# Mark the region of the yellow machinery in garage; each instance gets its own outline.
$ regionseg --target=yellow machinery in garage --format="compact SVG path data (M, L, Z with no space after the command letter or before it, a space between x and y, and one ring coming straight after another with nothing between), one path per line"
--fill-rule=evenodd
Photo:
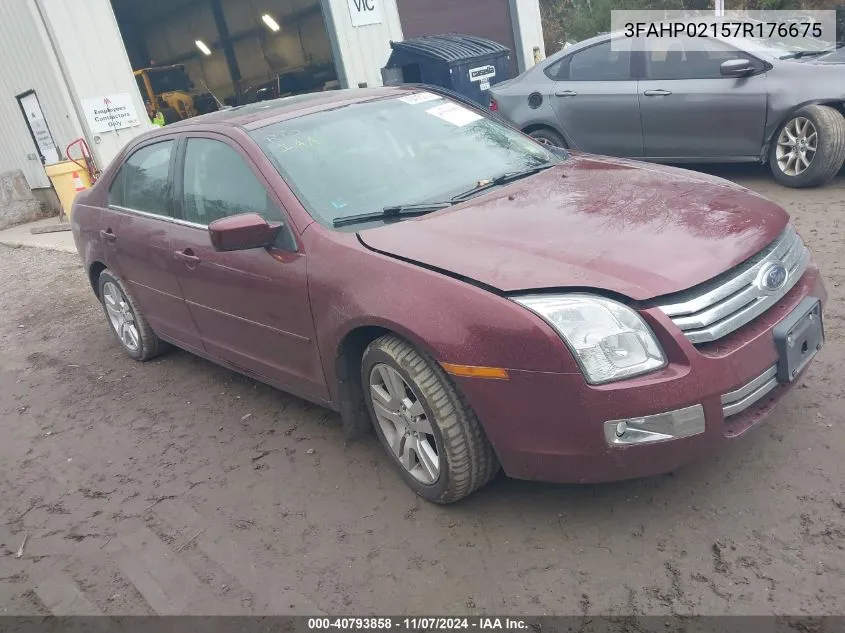
M170 65L172 66L153 67L141 69L134 72L135 76L144 99L152 104L153 108L162 112L166 123L170 123L198 115L192 91L193 85L183 64Z

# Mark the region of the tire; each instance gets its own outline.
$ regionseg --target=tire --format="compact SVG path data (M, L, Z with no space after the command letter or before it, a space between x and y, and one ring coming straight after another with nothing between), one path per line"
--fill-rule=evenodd
M399 337L389 334L372 342L364 352L361 366L363 390L368 410L379 439L406 482L418 495L431 502L443 504L458 501L488 483L499 470L498 460L477 418L441 368L430 358ZM404 421L399 424L410 430L411 435L402 435L397 424L384 420L385 400L379 390L390 396L386 389L373 383L388 385L383 378L392 369L404 382L405 403L413 403L406 411L407 419L400 413L391 415ZM420 455L428 453L423 442L436 451L437 474L431 478L431 470L426 470ZM404 449L404 453L391 448L391 440ZM417 465L412 470L406 465L415 461ZM380 418L376 413L376 407L381 405ZM405 465L399 454L405 454Z
M139 361L148 361L158 356L168 349L169 345L164 342L154 333L134 300L128 292L120 279L105 269L100 273L98 285L99 295L107 320L114 334L124 351L133 359ZM125 323L126 329L120 326ZM131 324L134 328L127 327ZM123 337L119 331L123 331Z
M560 134L550 128L543 127L532 131L528 135L543 144L555 147L566 148L566 142Z
M838 173L845 161L845 119L840 112L831 107L819 105L811 105L803 108L790 116L777 130L771 146L769 161L775 180L786 186L798 188L819 186L828 182ZM790 163L790 152L795 152L799 145L790 145L792 137L798 142L804 139L803 151L800 155L805 159L810 158L808 167L802 162ZM801 130L802 121L808 122L812 129L804 135L795 134L796 130ZM814 129L815 151L810 153L811 144L807 142ZM795 161L803 160L796 156Z

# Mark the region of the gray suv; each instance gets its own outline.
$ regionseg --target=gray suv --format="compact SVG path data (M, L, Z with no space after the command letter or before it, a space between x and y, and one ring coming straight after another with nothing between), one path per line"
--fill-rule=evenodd
M618 34L604 34L564 49L514 79L494 86L490 91L490 107L525 132L544 143L595 153L672 163L699 162L768 162L777 181L792 187L818 186L830 180L845 162L845 120L842 115L845 98L845 65L831 45L810 40L799 50L785 42L749 39L667 38L665 45L642 47Z

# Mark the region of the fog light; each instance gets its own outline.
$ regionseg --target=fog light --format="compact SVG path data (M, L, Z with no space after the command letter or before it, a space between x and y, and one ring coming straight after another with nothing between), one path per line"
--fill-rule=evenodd
M705 419L702 405L698 404L683 409L642 417L608 421L604 423L605 440L611 445L626 445L651 443L672 440L696 435L705 432Z

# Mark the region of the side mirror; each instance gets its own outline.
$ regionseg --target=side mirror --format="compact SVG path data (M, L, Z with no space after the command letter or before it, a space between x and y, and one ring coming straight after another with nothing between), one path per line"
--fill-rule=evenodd
M740 77L745 76L753 72L754 68L750 61L746 59L741 59L731 59L724 62L720 65L720 71L722 76L731 77Z
M208 227L210 240L216 251L234 251L268 247L273 244L282 227L281 224L271 225L257 213L245 213L214 220Z

